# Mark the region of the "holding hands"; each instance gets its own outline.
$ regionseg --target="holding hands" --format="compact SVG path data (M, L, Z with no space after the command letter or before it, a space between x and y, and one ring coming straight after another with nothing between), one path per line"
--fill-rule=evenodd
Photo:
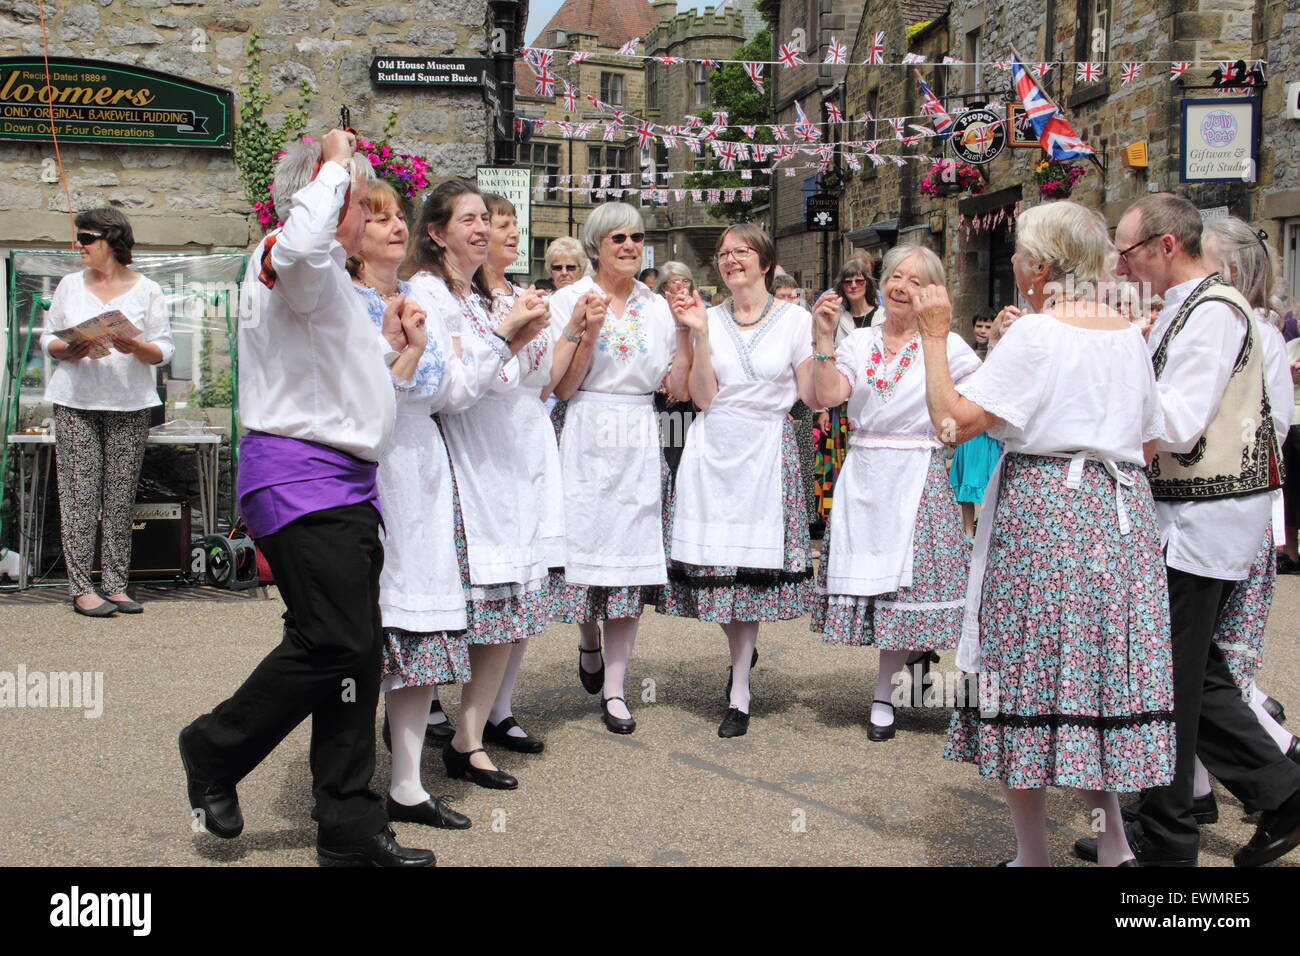
M402 317L403 311L407 306L406 295L399 295L386 304L381 323L381 333L393 351L401 353L408 345L407 337Z
M532 286L518 296L513 307L507 317L494 331L499 336L510 344L511 351L517 352L534 339L549 323L549 311L545 297Z
M828 337L833 338L840 312L842 308L842 298L834 292L828 292L821 295L813 307L814 329L814 335L820 338Z
M1006 331L1022 314L1020 309L1015 306L1006 306L997 315L989 334L989 345L991 346L997 342Z
M707 316L705 304L697 291L683 291L673 296L669 303L672 312L677 322L687 327L699 335L707 334Z
M912 300L920 332L925 337L946 339L951 330L952 314L952 307L945 287L938 285L928 285L912 292Z

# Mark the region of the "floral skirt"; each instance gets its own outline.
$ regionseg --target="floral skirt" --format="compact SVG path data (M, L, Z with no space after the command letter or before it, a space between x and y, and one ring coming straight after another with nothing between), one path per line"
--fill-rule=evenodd
M1002 450L1001 443L984 433L980 433L957 447L954 452L952 466L949 477L957 502L978 503L982 501L987 484Z
M1066 488L1068 460L1011 453L1004 460L1001 492L994 516L979 617L982 670L981 708L960 708L953 714L944 755L947 759L976 763L981 774L1022 790L1050 785L1124 793L1171 783L1174 766L1173 686L1168 592L1154 505L1144 469L1127 463L1119 466L1135 483L1123 492L1131 526L1130 535L1120 535L1116 511L1116 483L1098 462L1087 462L1077 491Z
M819 562L810 625L810 630L823 633L825 643L852 646L875 646L883 650L935 650L955 648L959 642L971 551L970 543L963 530L960 513L947 478L943 451L933 452L918 508L914 534L913 585L869 598L826 594L827 558L832 554L829 527L823 543L823 560Z
M472 585L470 580L466 538L456 479L453 472L453 495L455 543L462 584L467 597L467 629L465 633L468 644L499 644L514 643L542 632L550 622L556 599L557 576L553 573L542 579L524 584L514 583L480 586ZM484 593L484 597L473 597L474 592Z
M1272 603L1276 578L1276 554L1271 524L1246 579L1236 584L1220 617L1214 639L1223 653L1234 680L1244 695L1250 693L1254 677L1262 663L1265 628Z
M821 434L816 446L814 459L817 517L828 525L833 495L833 487L844 462L851 430L852 431L846 403L828 410L829 428Z
M396 629L385 629L381 679L387 690L395 687L434 686L469 683L471 676L468 648L469 642L464 631L417 633Z
M591 623L620 618L639 618L647 605L654 605L659 600L661 585L636 585L615 587L568 584L560 576L554 593L552 616L556 620L572 623ZM665 555L669 547L669 516L671 511L672 473L661 449L660 453L662 518ZM555 406L551 417L559 433L562 428L566 403L562 402Z
M668 581L655 608L659 613L711 622L789 620L807 613L811 598L810 541L802 478L794 427L786 420L782 436L782 505L784 524L784 560L782 569L758 569L727 566L701 566L669 561ZM666 529L666 536L671 537L670 523Z

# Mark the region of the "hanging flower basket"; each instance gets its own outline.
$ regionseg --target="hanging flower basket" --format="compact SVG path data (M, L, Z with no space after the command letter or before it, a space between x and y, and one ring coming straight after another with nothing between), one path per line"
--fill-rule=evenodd
M1088 174L1084 165L1066 164L1054 159L1041 161L1035 168L1034 179L1039 186L1043 199L1060 199L1069 197L1078 181Z
M418 194L430 185L427 162L419 156L394 152L386 143L377 143L358 137L356 145L356 153L367 157L372 167L376 178L388 182L400 196L409 201L414 201ZM253 204L263 233L283 225L276 217L272 185L268 182L266 189L268 195L265 200ZM303 137L304 141L311 141L312 137Z
M951 160L941 160L933 164L922 180L920 188L923 194L937 196L954 196L964 191L968 191L973 195L983 192L986 185L978 170L972 165Z

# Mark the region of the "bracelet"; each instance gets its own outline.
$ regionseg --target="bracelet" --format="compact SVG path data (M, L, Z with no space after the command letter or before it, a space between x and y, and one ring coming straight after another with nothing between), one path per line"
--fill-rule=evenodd
M576 345L581 343L582 339L582 335L575 335L569 332L566 326L562 331L563 338L571 343Z
M676 331L690 331L690 327L686 325L676 323L674 327Z
M836 357L832 354L818 353L814 353L811 357L817 361L833 361Z

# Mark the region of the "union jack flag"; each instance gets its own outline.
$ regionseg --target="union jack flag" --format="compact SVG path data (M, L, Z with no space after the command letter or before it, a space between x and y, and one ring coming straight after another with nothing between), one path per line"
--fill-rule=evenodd
M571 113L577 111L577 101L578 89L566 80L563 83L563 99L564 109L566 113Z
M742 131L746 137L752 140L756 136L757 130L757 126L753 125L742 125Z
M743 202L750 202L752 201L754 189L751 187L742 188L740 195Z
M796 99L794 103L796 111L795 133L797 137L811 142L821 138L821 133L809 120Z
M621 125L625 125L629 123L629 114L625 111L616 109L614 112L614 123Z
M785 170L784 175L788 178L794 177L796 174L796 169L793 167L786 167Z
M898 139L902 139L903 135L905 122L903 118L891 118L888 121Z
M696 138L690 137L683 140L683 141L687 148L695 155L699 155L701 147L700 146L700 141Z
M934 130L937 135L946 140L952 136L953 121L945 109L943 103L934 93L925 81L918 81L922 97L922 112L933 117Z
M687 114L684 118L687 120L690 129L695 129L703 125L703 120L697 116Z
M525 48L522 52L523 57L534 72L537 72L539 67L549 64L551 57L551 52L532 48Z
M639 37L634 37L618 49L616 56L617 55L635 55L636 46L640 39Z
M784 126L780 125L773 125L769 127L775 141L786 141L789 137Z
M713 145L714 150L719 159L722 170L734 170L737 156L735 144L730 142L719 143L715 142Z
M549 65L543 64L539 69L535 71L535 95L541 97L553 97L555 94L555 77L549 70Z
M699 139L705 141L716 140L721 130L725 127L714 124L702 129L699 134Z
M743 66L745 73L752 81L759 92L764 92L763 73L763 68L764 64L760 62L745 62Z
M678 137L673 135L663 135L662 140L665 147L670 149L678 147Z
M720 65L720 61L713 59L703 59L698 61L707 68L717 69Z
M926 62L924 55L913 53L908 53L904 55L902 62L906 65L922 64Z
M706 191L707 199L709 203L717 203L720 199L720 189L712 188Z
M729 203L734 202L736 194L736 188L727 188L723 190L723 201Z
M1040 62L1035 65L1035 72L1039 80L1045 78L1052 68L1053 64L1046 62Z
M868 57L865 63L871 65L883 65L885 61L885 34L882 30L874 34L873 41L869 49Z
M846 46L833 36L828 47L824 63L829 64L845 64L847 60L848 51Z
M799 49L788 44L781 44L778 51L778 60L785 68L791 68L805 63L800 54Z
M635 130L638 140L638 144L640 148L645 149L653 142L655 125L647 120L642 120Z
M607 142L614 141L617 135L622 132L621 126L616 123L607 123L602 136L602 140Z
M677 65L683 62L683 58L672 56L656 56L651 58L660 63L671 65Z
M1170 73L1171 79L1183 76L1190 66L1190 61L1175 61L1171 63Z
M729 112L720 110L712 113L712 125L719 128L725 127L729 122Z
M856 171L861 169L861 163L857 156L851 153L846 153L844 157L846 162L851 169Z
M573 137L574 131L574 124L564 121L557 121L557 125L563 138L569 139Z
M868 111L860 116L858 121L864 125L870 132L871 125L874 121L874 116L872 112Z
M1232 61L1219 61L1218 66L1223 80L1229 80L1233 78L1235 74L1235 63Z
M578 64L590 58L593 53L586 51L579 51L572 54L567 62L571 65Z
M1054 103L1045 96L1037 83L1017 57L1013 61L1013 81L1025 114L1032 124L1042 148L1052 158L1058 160L1076 159L1095 155L1095 151L1082 140Z
M702 189L693 189L689 191L693 202L698 203L704 202L703 201L704 194Z
M825 106L828 121L835 124L842 123L844 119L843 113L838 103L833 100L825 102Z
M1131 62L1122 64L1121 71L1121 85L1128 85L1138 79L1142 68L1142 64L1137 62Z
M749 150L747 144L735 142L737 160L748 161L749 159Z
M1076 76L1076 81L1085 83L1097 81L1101 75L1101 64L1090 62L1077 63Z
M595 95L587 95L586 98L599 112L604 113L609 112L609 106L601 101Z

